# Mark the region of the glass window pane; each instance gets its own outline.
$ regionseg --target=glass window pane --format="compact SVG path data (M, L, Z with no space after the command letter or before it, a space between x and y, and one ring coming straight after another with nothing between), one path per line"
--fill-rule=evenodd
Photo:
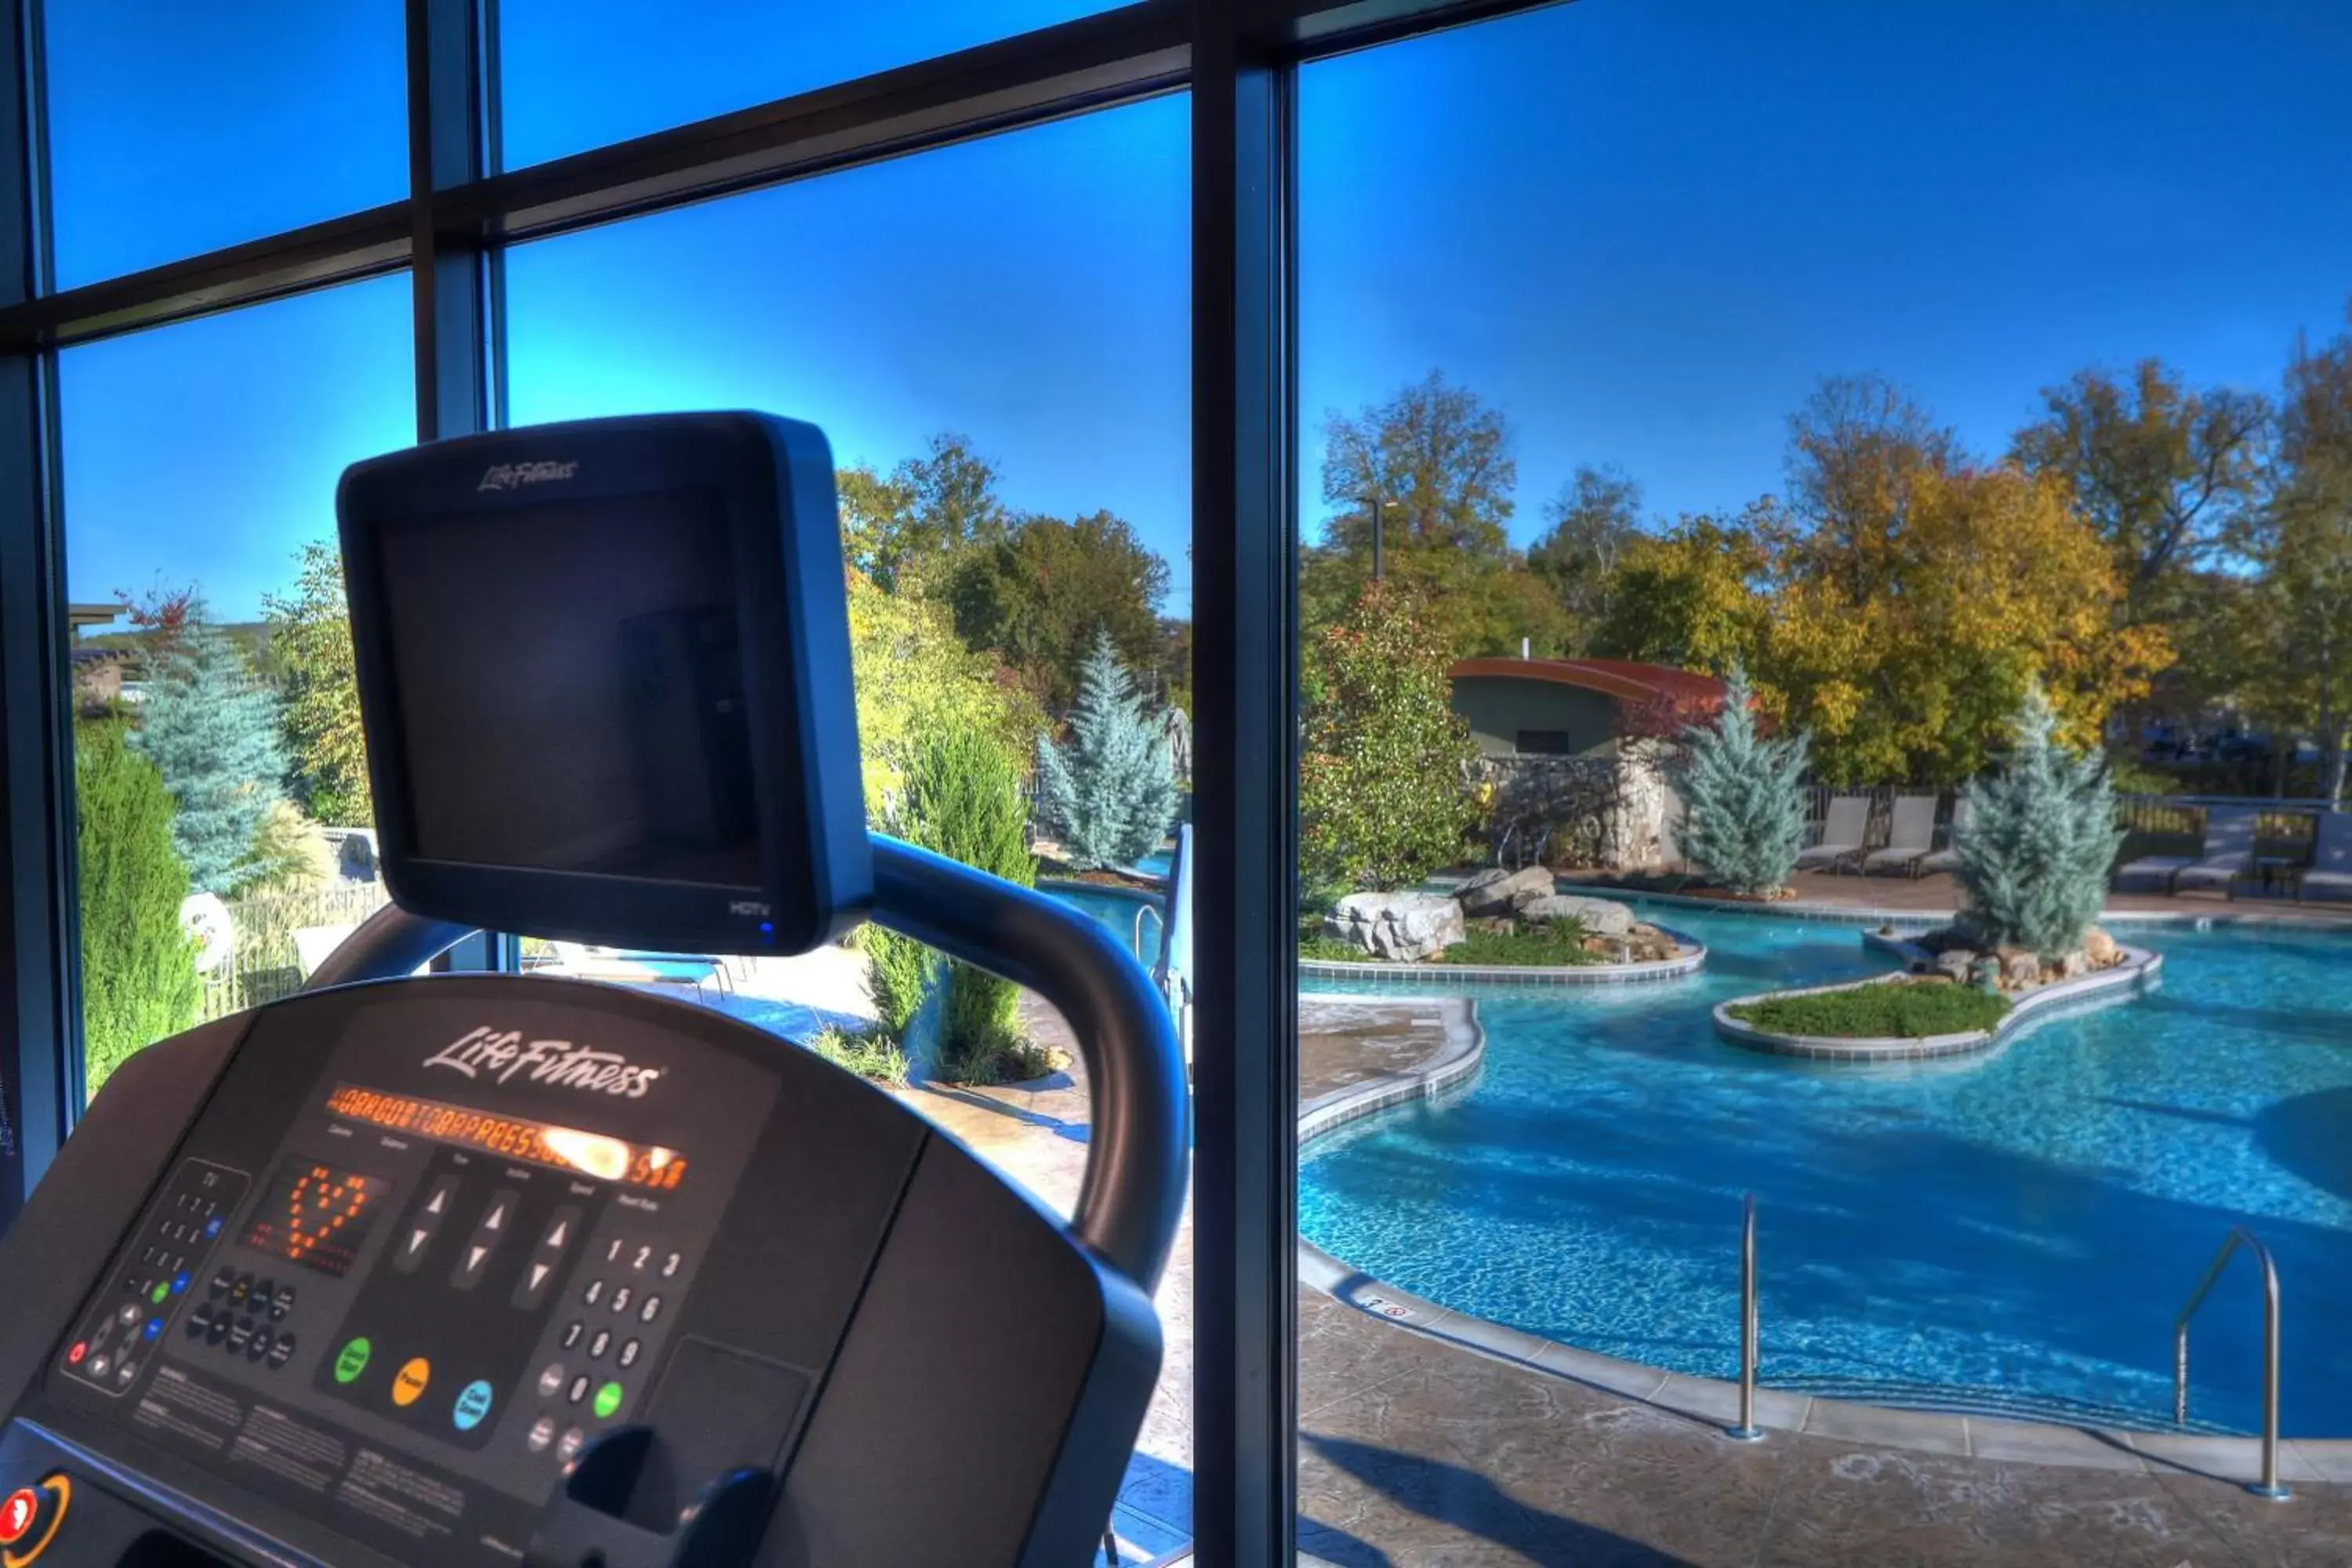
M503 167L517 168L1004 38L1107 8L1099 0L1012 0L989 5L941 5L933 0L882 0L854 5L777 5L757 0L713 0L662 14L657 24L643 8L610 0L576 5L559 0L504 0L499 12L502 77Z
M60 289L102 279L403 198L408 189L404 14L393 0L352 0L323 5L278 0L226 7L160 4L155 0L78 0L44 8L56 274Z
M1309 66L1299 91L1300 591L1304 625L1302 1091L1319 1110L1302 1151L1300 1548L1329 1561L1870 1562L1898 1536L1957 1562L2010 1526L2000 1488L2064 1497L2088 1474L1998 1418L2149 1433L2173 1427L2171 1321L2231 1228L2250 1228L2322 1321L2352 1310L2352 1185L2312 1160L2319 1110L2352 1099L2352 1063L2309 1048L2352 1022L2345 906L2292 933L2238 921L2329 889L2347 719L2316 671L2352 649L2337 584L2352 566L2352 210L2312 197L2352 153L2332 74L2352 52L2352 12L2284 0L2212 8L2001 3L1960 16L1904 6L1587 0ZM2263 1420L2256 1282L2232 1272L2195 1325L2189 1418L2242 1439ZM2284 1431L2317 1437L2352 1419L2352 1352L2287 1330ZM1762 1444L1737 1445L1744 1198L1757 1201ZM2283 1560L2319 1552L2307 1523L2273 1509L2246 1526ZM2120 1563L2143 1550L2120 1519L2087 1527L2070 1556ZM2157 1478L2107 1473L2101 1495L2171 1507ZM1739 1010L1776 989L1898 979ZM2219 1474L2252 1478L2260 1459L2242 1439Z
M65 351L59 361L68 593L71 603L85 1039L90 1090L129 1053L194 1023L290 993L339 934L384 900L369 845L370 816L335 543L334 492L343 466L414 440L409 280L396 276ZM193 956L178 942L185 900L204 942Z
M839 469L868 811L875 826L1051 891L1157 964L1167 922L1170 836L1181 816L1190 670L1187 101L1168 99L524 247L509 255L510 404L516 424L672 408L752 407L804 418L825 429ZM638 984L719 1008L884 1080L1008 1175L1066 1213L1084 1166L1089 1109L1069 1029L1041 999L937 966L932 955L868 926L855 941L790 960L626 953L526 937L530 970ZM1189 1240L1181 1240L1159 1299L1169 1328L1167 1366L1113 1522L1129 1563L1179 1546L1190 1534ZM1039 775L1038 742L1096 723L1143 742L1131 770L1073 762L1066 795ZM1076 714L1082 689L1102 700L1098 719Z

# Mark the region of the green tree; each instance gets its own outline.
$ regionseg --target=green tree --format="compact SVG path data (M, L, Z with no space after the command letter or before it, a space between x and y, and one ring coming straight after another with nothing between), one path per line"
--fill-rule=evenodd
M1883 376L1864 374L1825 377L1790 419L1787 463L1790 509L1807 528L1791 541L1798 552L1815 556L1839 590L1853 600L1867 597L1885 575L1886 546L1905 534L1910 520L1917 481L1922 475L1951 471L1962 462L1957 436Z
M1784 884L1802 847L1805 818L1803 779L1808 760L1808 744L1802 734L1766 737L1759 732L1753 691L1743 669L1735 664L1728 674L1723 703L1713 722L1686 729L1675 772L1687 816L1682 839L1688 856L1722 885L1748 895L1768 892Z
M1307 643L1302 671L1305 720L1299 784L1302 864L1310 886L1348 890L1404 888L1460 858L1477 812L1465 784L1476 755L1466 722L1452 709L1448 655L1383 583L1364 586L1350 614Z
M989 737L971 731L949 730L927 732L917 750L893 826L907 841L1024 886L1034 886L1036 868L1028 847L1028 815L1017 763ZM940 1013L939 1058L942 1075L953 1081L991 1082L1005 1076L1024 1076L1037 1058L1020 1028L1017 988L1012 982L957 960L945 964L946 993Z
M1082 668L1067 740L1057 745L1041 738L1037 754L1038 803L1041 815L1072 863L1079 868L1128 866L1159 847L1176 812L1177 790L1160 719L1149 711L1106 634L1099 635Z
M1549 531L1527 554L1530 569L1549 585L1574 621L1580 652L1607 618L1612 584L1628 547L1640 534L1641 489L1638 484L1616 468L1580 465L1558 495L1544 507Z
M1310 634L1345 619L1370 575L1373 500L1379 498L1385 577L1392 603L1407 607L1444 650L1455 657L1519 652L1523 640L1538 657L1564 653L1575 628L1557 596L1507 540L1517 476L1506 420L1472 393L1435 374L1353 416L1328 415L1321 481L1324 500L1337 509L1325 521L1321 544L1303 552L1300 568L1301 611Z
M1012 521L996 492L1000 474L992 463L976 454L968 437L950 432L930 437L925 456L900 461L886 479L866 465L841 470L836 476L845 555L851 563L887 591L931 585L964 548L995 542L1009 530Z
M1767 628L1770 582L1789 525L1771 498L1763 498L1735 519L1687 515L1662 535L1643 535L1629 542L1613 576L1606 610L1589 644L1593 654L1720 673L1756 660Z
M173 845L173 803L154 763L128 746L121 722L102 721L75 726L75 786L83 1029L87 1089L94 1094L110 1073L137 1050L191 1025L201 994L194 943L182 928L179 909L190 891L190 875Z
M1066 712L1076 699L1079 667L1091 645L1108 636L1122 659L1137 668L1150 668L1161 635L1155 606L1169 586L1169 566L1140 542L1128 523L1105 510L1069 521L1034 516L1023 519L993 542L965 550L950 571L945 595L954 612L957 632L968 647L994 653L1053 713Z
M294 795L315 821L340 826L366 826L373 822L373 806L342 569L339 552L328 542L312 542L300 549L297 577L290 593L264 595L263 606L283 704L283 723Z
M2024 948L2053 962L2077 950L2103 907L2114 858L2121 842L2105 763L2097 753L2074 753L2056 742L2056 714L2038 686L2030 689L2013 721L2015 742L2000 772L1974 778L1966 788L1969 825L1956 837L1957 876L1968 898L1958 924L1971 939L1985 946Z
M235 891L251 866L256 839L272 804L280 797L285 766L277 702L225 636L198 612L162 659L142 710L137 745L156 764L177 807L173 825L173 838L196 890L226 894Z
M2042 392L2045 416L2016 433L2011 455L2032 471L2056 477L2068 485L2075 506L2111 551L2125 590L2118 617L2127 626L2171 618L2179 612L2187 574L2231 541L2259 497L2272 414L2265 398L2224 388L2189 389L2177 370L2148 358L2124 379L2090 368Z
M935 730L969 729L989 737L1012 756L1027 757L1045 727L1035 700L1003 673L993 657L967 648L956 637L948 607L910 594L890 595L855 572L847 580L851 649L868 820L880 824L900 791L922 737Z

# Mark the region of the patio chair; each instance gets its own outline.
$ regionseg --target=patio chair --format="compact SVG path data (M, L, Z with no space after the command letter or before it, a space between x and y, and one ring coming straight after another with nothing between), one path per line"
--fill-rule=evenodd
M559 961L538 972L581 979L628 984L677 984L692 986L698 999L706 995L706 984L730 994L733 991L732 980L724 965L715 958L610 950L561 941L551 942Z
M1956 871L1960 862L1956 842L1970 819L1970 804L1964 794L1956 799L1952 817L1948 826L1946 847L1924 857L1915 867L1915 875Z
M1900 795L1893 803L1889 843L1884 847L1866 854L1861 863L1864 873L1882 867L1897 868L1916 878L1920 863L1933 848L1938 798L1932 795Z
M1796 864L1801 868L1825 867L1833 871L1843 865L1857 864L1864 848L1871 803L1866 795L1839 795L1830 800L1820 843L1800 852Z
M2312 863L2297 881L2297 895L2300 900L2315 889L2335 894L2352 893L2352 813L2330 811L2317 816Z
M2179 891L2183 884L2199 885L2222 884L2226 894L2233 898L2235 879L2252 867L2258 814L2251 810L2236 808L2210 810L2207 816L2202 853L2200 857L2144 856L2117 868L2116 880L2134 876L2161 875L2164 879L2167 895Z

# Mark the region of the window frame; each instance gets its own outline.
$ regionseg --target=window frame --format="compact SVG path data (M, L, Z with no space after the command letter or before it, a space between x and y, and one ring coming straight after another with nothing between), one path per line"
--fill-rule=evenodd
M497 170L498 79L494 0L404 0L410 182L407 199L68 291L51 290L39 0L0 3L0 1227L5 1227L78 1120L82 1100L56 363L61 348L406 268L413 283L417 437L433 439L504 425L502 254L509 245L1178 91L1192 93L1192 418L1196 746L1195 1554L1204 1568L1287 1565L1295 1552L1295 968L1286 910L1296 906L1295 168L1297 68L1310 60L1558 2L1554 0L1150 0L509 173ZM510 942L489 940L462 962L510 967Z

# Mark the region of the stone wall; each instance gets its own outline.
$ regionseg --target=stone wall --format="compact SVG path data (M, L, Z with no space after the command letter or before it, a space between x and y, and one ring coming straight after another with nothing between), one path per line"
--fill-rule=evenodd
M1665 805L1665 746L1656 742L1626 742L1615 756L1485 756L1475 765L1475 777L1489 793L1489 847L1499 861L1516 867L1538 858L1555 867L1597 867L1622 870L1658 864Z

